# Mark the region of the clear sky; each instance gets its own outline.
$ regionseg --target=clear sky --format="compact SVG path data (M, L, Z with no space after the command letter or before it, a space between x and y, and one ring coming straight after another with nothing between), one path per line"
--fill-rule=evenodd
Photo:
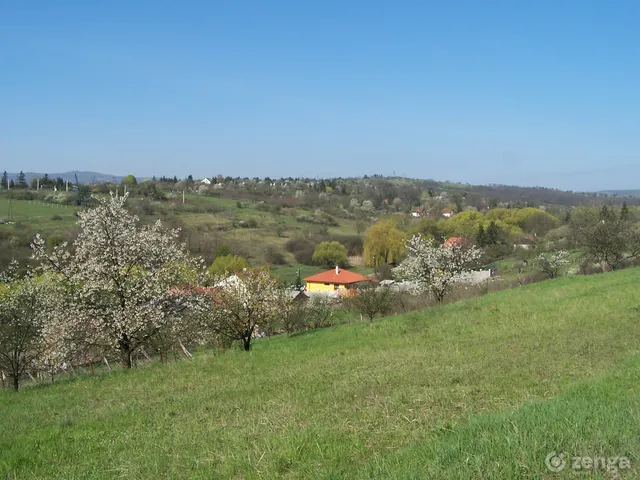
M476 183L499 183L548 186L576 190L640 188L640 1L415 1L316 1L241 0L179 1L170 0L42 1L0 0L0 170L54 172L76 169L113 174L200 176L357 176L376 173Z

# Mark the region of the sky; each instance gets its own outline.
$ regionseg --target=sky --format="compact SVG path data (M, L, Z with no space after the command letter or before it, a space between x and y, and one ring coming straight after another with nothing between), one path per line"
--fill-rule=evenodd
M0 169L10 171L61 172L69 170L87 170L117 175L155 176L291 176L324 177L384 174L483 184L491 183L551 187L578 191L640 188L640 1L503 1L301 1L187 0L33 1L0 0Z

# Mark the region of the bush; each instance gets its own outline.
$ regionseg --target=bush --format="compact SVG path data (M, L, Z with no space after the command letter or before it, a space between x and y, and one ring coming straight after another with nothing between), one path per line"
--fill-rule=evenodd
M316 210L313 216L309 215L300 215L296 216L296 221L303 223L308 223L320 225L337 226L339 225L337 221L330 215L320 210Z
M244 220L237 222L236 226L240 228L256 228L257 226L257 222L255 219L251 218L251 219L244 221Z
M275 246L271 245L267 247L265 255L265 260L269 263L273 265L282 265L287 264L284 255Z
M356 235L333 235L329 237L329 240L338 242L345 246L347 250L348 256L361 256L363 252L363 242L362 238Z
M230 255L231 253L230 247L226 243L222 243L218 245L217 244L215 251L215 255L216 257Z
M295 252L294 255L296 262L301 264L308 265L313 265L313 259L314 249L311 245L311 247L300 250Z
M397 293L392 290L388 287L380 287L374 283L357 286L357 295L349 298L348 301L349 305L372 321L376 315L384 315L392 311L398 301L397 297Z
M313 256L315 248L315 244L311 239L298 237L290 239L285 243L285 249L294 255L297 263L308 265L313 265Z
M245 258L238 256L224 255L222 256L218 256L208 269L209 274L216 276L242 272L245 269L251 267Z
M54 214L51 218L52 221L61 221L62 219L62 217L60 215Z
M393 280L394 278L392 266L386 263L383 263L377 267L377 276L379 280Z
M285 244L285 248L288 252L293 253L297 251L301 250L310 246L313 248L313 244L310 240L303 238L298 237L296 238L292 238L288 240Z
M336 241L326 241L317 245L312 256L313 263L317 265L328 266L332 267L336 265L343 266L347 263L347 250L343 245Z

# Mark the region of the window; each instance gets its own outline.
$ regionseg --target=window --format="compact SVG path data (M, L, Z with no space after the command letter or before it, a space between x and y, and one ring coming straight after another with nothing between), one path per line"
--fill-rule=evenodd
M334 284L334 290L338 290L339 288L339 284Z

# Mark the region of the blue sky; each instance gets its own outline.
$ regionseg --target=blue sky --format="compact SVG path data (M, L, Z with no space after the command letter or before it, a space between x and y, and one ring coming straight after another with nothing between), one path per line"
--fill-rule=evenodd
M433 2L365 1L211 1L115 0L99 2L65 1L0 1L0 169L55 172L75 169L138 175L355 176L377 173L476 183L498 183L547 186L577 190L640 188L640 1Z

